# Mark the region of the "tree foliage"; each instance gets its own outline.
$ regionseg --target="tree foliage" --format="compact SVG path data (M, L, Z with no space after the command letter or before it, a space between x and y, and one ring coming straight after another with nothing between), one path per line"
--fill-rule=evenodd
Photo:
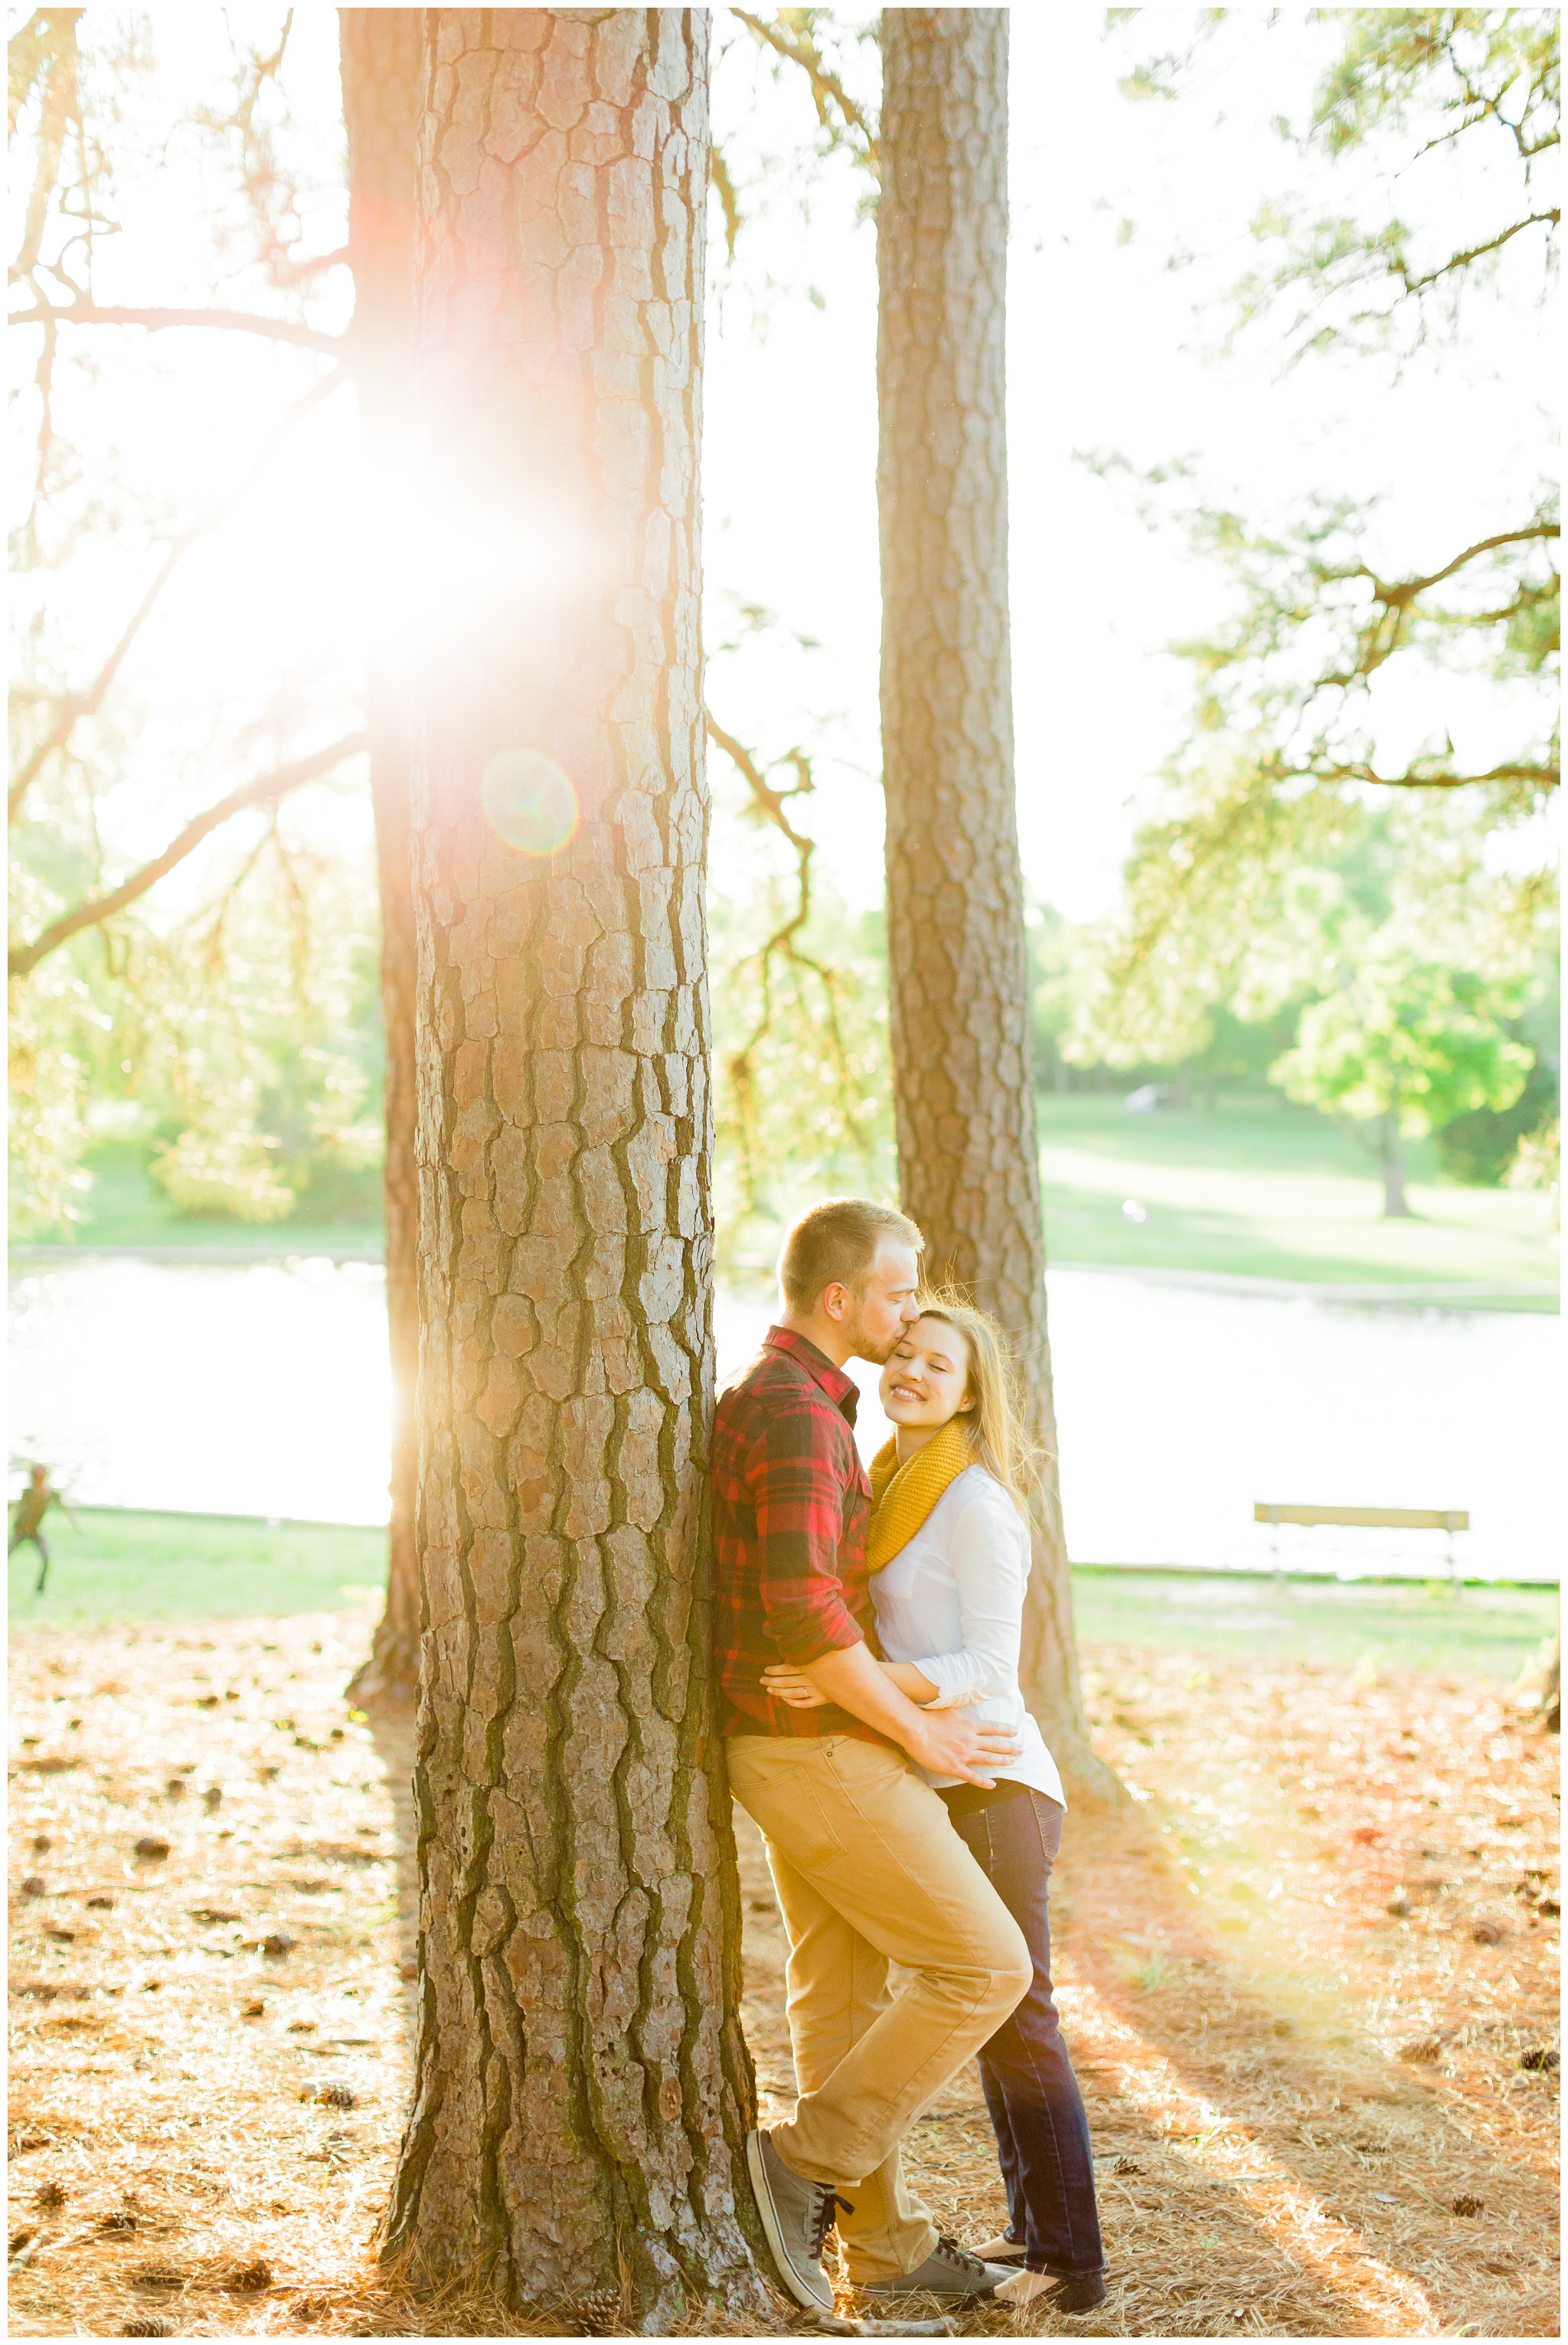
M375 917L362 842L329 797L365 746L351 698L327 658L220 685L191 664L171 693L166 675L171 611L203 565L244 608L243 553L227 537L347 375L315 354L337 352L331 279L344 255L309 233L333 204L282 151L279 78L290 34L233 49L230 80L202 102L173 98L159 79L156 26L72 10L35 11L11 42L10 121L27 188L10 272L35 371L17 413L34 445L29 497L14 542L16 688L11 704L12 1139L16 1218L30 1231L56 1230L79 1217L88 1185L82 1156L104 1132L141 1131L163 1184L184 1209L270 1219L289 1212L315 1172L329 1182L373 1146L361 1112L376 1054L344 1010ZM215 431L211 450L178 472L155 454L160 394L179 377L171 333L195 328L288 353L255 442ZM148 177L164 150L216 161L204 239L166 305L147 309L98 298L105 273L124 285Z
M1385 940L1359 957L1345 983L1305 1008L1294 1046L1275 1064L1270 1077L1293 1099L1362 1122L1389 1116L1405 1137L1422 1137L1464 1113L1509 1108L1522 1091L1533 1062L1532 1052L1504 1033L1502 1020L1520 1008L1519 987L1491 984L1482 975L1417 959Z
M1255 1018L1324 986L1314 956L1344 972L1347 938L1324 919L1335 871L1363 851L1374 806L1399 794L1412 815L1381 832L1432 879L1452 930L1455 887L1472 889L1470 915L1506 952L1550 917L1552 883L1522 841L1502 878L1482 852L1486 835L1528 824L1560 777L1553 671L1560 634L1555 497L1543 486L1521 494L1519 467L1482 442L1445 452L1475 511L1493 481L1494 518L1433 553L1415 551L1410 500L1354 497L1336 484L1271 517L1249 516L1211 497L1193 463L1178 461L1144 475L1139 486L1151 523L1179 525L1228 583L1226 615L1179 645L1194 680L1191 726L1133 843L1124 907L1103 931L1068 1047L1132 1061L1180 1059L1201 1048L1221 1007ZM1559 213L1545 187L1557 144L1559 92L1555 12L1505 10L1328 10L1313 19L1329 52L1304 119L1276 126L1306 174L1306 187L1269 198L1252 219L1260 260L1234 290L1231 334L1265 341L1288 366L1348 359L1361 400L1401 398L1417 379L1483 345L1490 320L1538 311L1551 283ZM1137 97L1190 96L1217 41L1259 38L1260 25L1209 11L1184 50L1142 60L1123 86ZM1433 944L1434 904L1407 889L1414 967L1485 972L1487 959ZM1358 939L1380 967L1375 921ZM1338 1030L1326 995L1314 1031ZM1549 461L1537 427L1540 477Z

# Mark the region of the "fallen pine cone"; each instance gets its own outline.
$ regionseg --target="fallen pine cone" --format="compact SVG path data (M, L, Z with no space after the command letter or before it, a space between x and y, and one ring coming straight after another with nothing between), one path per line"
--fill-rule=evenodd
M1411 2040L1397 2047L1397 2058L1411 2065L1433 2065L1441 2058L1442 2046L1436 2035Z
M265 2004L259 1999L251 1999L242 2007L241 2017L248 2019L258 2018L263 2015L265 2011Z
M299 2095L299 2101L339 2109L350 2109L357 2106L357 2098L351 2088L341 2083L303 2087Z
M265 2259L258 2258L233 2271L222 2283L225 2288L234 2292L258 2292L270 2287L273 2282L272 2269Z
M105 2215L99 2218L96 2228L100 2234L110 2235L134 2233L139 2227L139 2218L133 2211L118 2210Z
M1472 1943L1483 1945L1495 1945L1502 1942L1503 1933L1497 1924L1483 1919L1473 1925L1470 1934Z
M136 2285L151 2289L179 2289L184 2287L187 2274L180 2267L166 2262L153 2261L136 2267L129 2277Z
M1452 2211L1457 2216L1468 2218L1477 2216L1484 2210L1484 2201L1479 2198L1462 2193L1452 2201Z
M1560 2067L1560 2051L1554 2048L1532 2047L1521 2055L1518 2065L1522 2070L1536 2073L1549 2073Z
M46 1886L43 1877L36 1875L30 1875L24 1878L20 1885L20 1893L25 1898L35 1898L44 1896L46 1893Z
M160 1860L167 1857L170 1852L170 1845L167 1841L155 1835L145 1835L138 1838L134 1844L134 1853L137 1857L150 1860Z
M89 1909L105 1911L113 1910L115 1901L111 1895L104 1894L96 1894L87 1898L85 1903Z
M33 2241L37 2236L35 2228L32 2227L23 2227L11 2232L9 2238L8 2253L14 2257Z
M125 2323L118 2333L125 2337L167 2338L175 2333L170 2325L161 2319L152 2316L143 2316L131 2319Z
M35 2193L35 2203L41 2208L48 2209L56 2209L66 2204L67 2194L62 2185L54 2180L48 2180L40 2185Z

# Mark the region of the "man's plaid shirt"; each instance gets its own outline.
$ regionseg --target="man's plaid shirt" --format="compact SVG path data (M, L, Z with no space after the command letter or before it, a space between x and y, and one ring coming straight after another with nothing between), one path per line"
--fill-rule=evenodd
M718 1397L712 1469L716 1565L714 1635L726 1732L810 1737L846 1731L881 1742L885 1739L836 1706L798 1710L768 1696L761 1681L764 1667L783 1660L798 1667L864 1640L877 1652L865 1551L871 1493L852 1432L858 1397L855 1384L806 1338L774 1325L755 1361Z

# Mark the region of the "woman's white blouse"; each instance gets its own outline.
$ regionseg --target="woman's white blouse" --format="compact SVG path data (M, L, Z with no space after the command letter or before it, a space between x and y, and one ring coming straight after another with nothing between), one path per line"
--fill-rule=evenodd
M1006 1725L1020 1736L1020 1756L997 1770L998 1779L1017 1780L1066 1804L1059 1772L1021 1696L1018 1675L1023 1598L1031 1561L1029 1533L1007 1492L983 1467L975 1464L950 1485L914 1538L870 1582L879 1639L886 1660L912 1663L940 1690L932 1708L966 1708L976 1721ZM949 1785L960 1779L919 1771L935 1785Z

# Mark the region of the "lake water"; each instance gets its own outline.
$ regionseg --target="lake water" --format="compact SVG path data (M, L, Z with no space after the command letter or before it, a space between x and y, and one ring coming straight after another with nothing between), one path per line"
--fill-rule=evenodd
M1111 1271L1061 1266L1048 1279L1066 1510L1070 1548L1079 1562L1256 1567L1270 1560L1270 1532L1251 1520L1253 1502L1468 1509L1473 1528L1457 1542L1461 1568L1478 1577L1557 1578L1559 1567L1553 1466L1560 1452L1563 1388L1560 1321L1542 1314L1345 1304L1315 1289L1290 1297L1217 1292ZM18 1264L11 1280L13 1457L46 1457L81 1503L362 1523L386 1518L388 1378L382 1275L378 1264L306 1259L216 1266L100 1256L75 1263ZM1282 1556L1319 1569L1442 1571L1442 1535L1285 1530ZM744 1360L769 1320L766 1298L727 1294L716 1312L720 1373ZM866 1397L858 1431L868 1453L887 1430L875 1402L875 1370L856 1368Z

